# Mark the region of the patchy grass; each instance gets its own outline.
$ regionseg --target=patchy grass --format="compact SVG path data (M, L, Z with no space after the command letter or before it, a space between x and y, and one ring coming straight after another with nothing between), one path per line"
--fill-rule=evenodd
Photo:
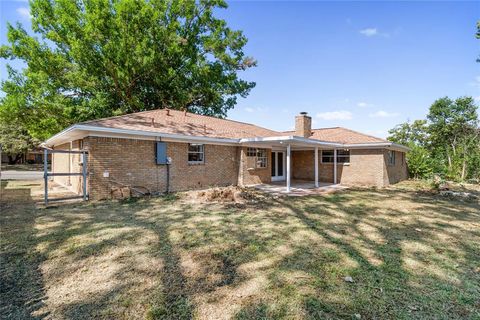
M1 245L0 313L2 317L21 319L35 317L63 318L156 319L354 319L360 317L364 319L480 319L480 203L443 198L429 191L426 185L415 182L406 182L387 189L355 189L324 196L264 198L235 207L226 203L196 203L179 196L111 202L65 205L45 209L35 207L31 190L42 186L24 182L10 181L2 184ZM344 277L352 277L353 282L346 282Z

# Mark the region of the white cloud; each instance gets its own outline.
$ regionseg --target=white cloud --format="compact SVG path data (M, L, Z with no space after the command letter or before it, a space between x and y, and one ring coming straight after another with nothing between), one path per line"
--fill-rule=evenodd
M380 110L374 113L369 114L369 117L374 118L382 118L395 117L399 115L400 114L395 112L391 113L383 110Z
M362 107L362 108L370 106L369 105L369 104L365 102L358 102L357 105L358 107Z
M352 113L348 111L342 110L338 111L334 111L330 112L318 113L316 115L317 118L325 120L348 120L352 119Z
M478 103L480 103L480 96L478 96L473 99Z
M390 36L390 34L385 32L381 32L376 28L367 28L359 30L359 33L367 37L381 36L387 38L391 37Z
M31 16L29 8L25 7L20 7L16 9L16 11L17 13L24 18L29 19L31 18Z
M247 107L246 106L245 111L246 111L250 113L253 113L255 110L253 108Z
M376 28L367 28L359 31L360 33L361 34L365 36L370 37L378 35L378 32Z

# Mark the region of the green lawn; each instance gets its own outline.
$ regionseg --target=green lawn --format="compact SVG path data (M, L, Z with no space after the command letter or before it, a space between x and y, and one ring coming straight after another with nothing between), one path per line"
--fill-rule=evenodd
M456 201L422 190L423 184L409 182L387 189L358 189L322 196L272 198L253 193L247 203L234 205L230 203L200 203L183 194L151 199L59 205L48 209L34 207L31 192L41 187L35 183L10 181L2 184L1 231L1 250L0 315L6 318L46 317L56 319L84 319L93 317L115 319L359 319L480 319L480 205L477 200L468 202ZM354 282L344 281L350 276Z

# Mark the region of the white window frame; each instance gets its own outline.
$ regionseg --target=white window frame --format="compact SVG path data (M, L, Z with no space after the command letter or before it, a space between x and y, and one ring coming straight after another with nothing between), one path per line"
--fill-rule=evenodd
M256 157L257 155L257 148L248 147L246 152L246 156L249 157Z
M255 157L255 167L261 169L268 168L268 156L267 149L265 148L258 148L248 147L246 151L246 156L249 157ZM263 155L261 154L264 153Z
M189 143L187 149L187 159L189 164L204 164L205 162L205 146L204 144L194 143ZM202 160L197 161L193 161L189 160L190 153L191 154L201 154L201 158ZM190 151L190 146L200 146L201 151Z
M351 157L351 153L350 149L337 149L337 164L345 165L349 165L351 160L350 157ZM334 150L321 150L320 159L321 163L324 164L334 164L334 157L335 155ZM331 157L332 161L330 162L331 161L324 162L323 160L324 154L323 156L324 151L332 152L332 156L328 155L325 157ZM339 151L347 151L348 153L348 155L339 155ZM340 161L341 158L345 158L349 160L344 162Z
M257 168L262 168L260 169L268 168L268 156L267 149L263 148L257 148L256 165ZM264 152L263 156L262 154L261 156L261 152Z
M389 166L395 166L396 164L396 152L393 150L388 150L387 157L387 162Z

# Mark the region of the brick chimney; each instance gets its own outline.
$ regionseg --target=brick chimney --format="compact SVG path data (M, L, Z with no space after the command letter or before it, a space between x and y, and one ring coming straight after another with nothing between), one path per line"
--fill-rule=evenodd
M295 135L300 137L309 138L311 135L311 121L312 121L311 117L307 115L307 112L300 112L300 114L295 117Z

